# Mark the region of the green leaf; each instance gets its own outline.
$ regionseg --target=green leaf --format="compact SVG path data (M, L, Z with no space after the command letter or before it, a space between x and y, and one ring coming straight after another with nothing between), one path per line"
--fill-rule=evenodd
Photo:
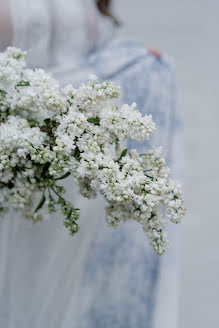
M55 179L56 180L61 180L66 178L72 173L68 172L67 173L60 177Z
M155 179L151 176L147 174L145 174L145 176L152 180L153 180Z
M46 162L43 167L43 173L42 171L43 174L47 173L48 170L51 165L51 163L50 162Z
M117 160L118 163L125 155L126 157L126 155L128 151L127 147L126 149L123 150L120 156Z
M0 95L5 96L6 94L6 92L5 91L0 89Z
M21 80L16 86L16 87L29 86L30 86L30 82L28 81Z
M45 164L41 164L35 163L36 168L37 167L36 172L36 176L39 180L40 179L44 176L45 176L48 171L49 166L50 168L51 163L47 162Z
M37 167L36 170L36 176L39 180L41 177L42 173L44 165L45 164L40 164L36 163L35 166Z
M45 125L48 127L50 126L50 124L51 120L48 118L44 120Z
M80 154L81 154L79 149L80 148L76 147L74 152L74 156L77 161L80 162L81 158Z
M35 214L41 207L42 209L43 204L44 205L46 198L44 192L39 203L34 212Z
M100 123L100 118L98 117L92 117L94 118L89 118L86 120L90 123L91 123L95 125L99 125Z
M23 56L21 55L16 55L18 56L13 56L14 59L18 60Z

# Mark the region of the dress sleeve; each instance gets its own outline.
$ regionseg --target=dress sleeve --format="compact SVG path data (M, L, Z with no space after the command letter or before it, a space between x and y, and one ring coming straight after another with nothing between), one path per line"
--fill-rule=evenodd
M49 48L51 29L51 21L49 4L50 2L46 0L28 1L30 0L10 0L11 18L12 21L13 35L12 45L20 48L29 52L27 58L28 66L35 67L39 66L44 67L48 65L49 61Z

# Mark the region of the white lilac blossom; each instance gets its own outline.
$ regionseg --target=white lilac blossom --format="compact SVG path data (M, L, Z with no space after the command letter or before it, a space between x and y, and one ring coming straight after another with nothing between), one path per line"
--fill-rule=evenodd
M99 194L103 195L107 203L106 212L106 219L108 226L117 227L121 221L136 220L141 226L150 239L154 250L159 254L163 254L167 248L167 233L165 228L168 218L175 223L180 222L185 212L180 185L169 178L169 171L162 156L161 149L152 149L141 155L135 150L121 149L121 143L129 138L137 140L145 140L150 138L151 133L155 130L155 126L150 115L144 116L138 111L135 104L118 107L116 100L119 96L121 90L112 83L107 81L100 83L95 76L91 76L89 82L75 89L70 85L60 90L58 84L43 70L31 70L25 68L25 53L15 48L9 48L0 56L0 214L4 215L10 208L22 211L24 216L35 221L43 220L43 208L47 206L50 213L55 212L59 205L65 218L63 222L72 235L78 231L79 210L63 197L65 189L57 183L71 174L75 181L79 185L81 194L88 198L92 198Z

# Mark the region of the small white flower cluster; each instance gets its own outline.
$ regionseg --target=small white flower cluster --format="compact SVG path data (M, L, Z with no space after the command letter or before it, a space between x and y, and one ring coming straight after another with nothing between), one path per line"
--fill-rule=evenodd
M8 114L17 115L42 124L44 119L53 117L57 114L66 109L66 100L62 95L58 87L58 83L41 69L36 70L24 69L25 65L25 53L15 48L9 47L5 52L0 54L0 102L1 110L0 117L5 118Z
M50 213L55 212L60 205L62 212L65 216L64 224L72 235L79 230L77 221L79 217L78 210L69 202L63 198L64 188L57 185L57 181L65 178L71 174L79 185L81 194L88 198L94 197L98 194L103 194L108 204L106 211L106 219L109 226L117 227L121 221L133 219L139 222L150 239L155 251L160 254L164 253L167 248L167 234L165 230L166 221L165 216L169 216L172 222L179 223L185 212L180 187L176 182L169 179L168 172L160 149L155 149L140 155L134 150L121 149L121 142L129 138L140 140L149 139L155 127L151 116L143 116L136 108L136 103L130 106L126 105L118 108L114 99L119 98L120 89L109 82L99 83L96 77L92 76L91 81L77 89L67 86L64 90L60 90L56 82L42 70L33 71L25 68L24 53L15 48L8 48L4 53L0 54L0 186L1 190L0 203L0 212L5 213L8 208L22 209L25 216L32 217L34 221L42 219L42 206L47 203ZM41 199L35 204L35 196L42 193Z
M27 120L19 117L20 116L8 116L7 120L0 125L0 184L1 188L0 207L16 207L23 208L31 202L32 194L33 190L37 190L36 177L38 166L52 160L53 153L50 150L48 146L44 146L44 142L46 138L46 134L40 131L39 127L33 127L31 128Z

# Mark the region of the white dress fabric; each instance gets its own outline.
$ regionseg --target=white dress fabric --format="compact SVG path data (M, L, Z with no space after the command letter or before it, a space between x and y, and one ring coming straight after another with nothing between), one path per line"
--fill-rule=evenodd
M177 227L170 227L170 238L173 246L162 258L155 254L142 230L133 222L123 224L116 231L107 229L104 219L104 200L100 197L94 200L86 200L80 196L73 181L69 179L65 185L68 190L68 196L76 207L81 208L80 231L76 236L70 237L62 224L62 217L55 213L51 219L31 227L14 212L8 214L0 223L0 327L5 328L156 328L177 328L178 284L178 235ZM28 51L28 65L33 68L40 67L49 71L59 80L61 85L71 83L75 86L86 80L89 73L94 73L102 79L111 79L123 87L122 102L136 102L143 113L151 113L158 127L150 146L164 145L166 158L173 171L173 175L179 177L181 173L182 156L180 119L176 108L175 75L174 66L171 59L164 55L161 59L156 58L143 46L137 43L113 40L115 30L111 21L101 16L92 0L12 0L8 1L0 0L9 6L13 35L12 41L7 43ZM129 141L129 146L142 151L146 149L147 145ZM4 49L7 42L0 39L0 49Z

